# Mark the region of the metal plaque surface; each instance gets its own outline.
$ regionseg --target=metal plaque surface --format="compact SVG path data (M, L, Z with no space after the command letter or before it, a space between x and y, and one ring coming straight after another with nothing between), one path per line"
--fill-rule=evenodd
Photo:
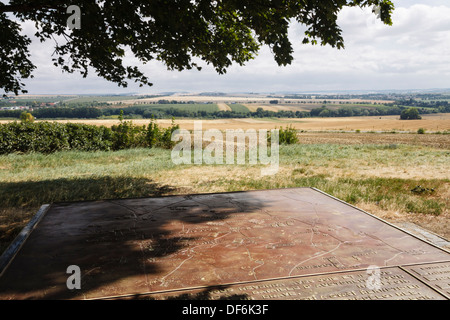
M445 263L440 263L424 264L404 267L404 269L408 271L419 279L450 299L450 262L443 262Z
M0 299L89 299L148 295L154 298L164 298L174 296L176 292L189 296L215 288L233 288L232 298L283 299L290 297L256 290L241 290L250 285L279 284L295 287L295 281L319 281L320 277L357 277L365 273L367 268L374 266L380 270L381 288L391 285L387 282L388 273L403 277L417 294L406 294L404 298L445 298L447 280L434 279L430 285L420 279L426 272L399 268L413 265L445 262L447 267L450 262L450 253L418 238L375 217L313 188L295 188L270 190L173 196L154 198L112 200L52 204L10 262L0 278ZM291 297L324 299L376 297L368 291L362 294L364 283L354 283L305 288L298 287L286 292L297 293ZM77 266L80 271L79 288L72 288L69 283L78 275L68 272L68 266ZM401 298L406 291L392 287L388 298ZM434 290L441 285L443 290Z
M307 276L293 277L286 279L271 280L241 284L233 284L222 286L155 293L134 297L141 299L163 299L167 300L190 299L201 299L224 300L234 299L251 300L365 300L445 300L449 298L439 293L399 268L392 267L380 269L380 282L378 287L372 287L370 283L370 275L365 271L353 271Z

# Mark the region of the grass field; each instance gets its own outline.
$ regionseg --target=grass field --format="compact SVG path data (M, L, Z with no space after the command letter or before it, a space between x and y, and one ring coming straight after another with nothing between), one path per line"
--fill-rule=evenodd
M236 104L228 104L228 105L232 111L242 113L246 113L250 112L249 108L248 108L244 105L243 104L239 104L235 103Z
M332 133L300 133L300 144L280 146L280 169L276 175L261 177L261 165L185 165L177 166L172 163L169 150L159 149L135 149L112 152L60 152L48 155L34 154L0 156L0 251L6 248L42 204L60 201L69 201L156 196L161 195L279 188L307 186L315 187L391 222L404 221L413 222L445 237L450 238L449 210L450 200L450 152L448 135ZM433 137L433 143L427 144L424 137ZM406 140L391 140L396 138L410 137ZM419 186L420 193L411 191Z

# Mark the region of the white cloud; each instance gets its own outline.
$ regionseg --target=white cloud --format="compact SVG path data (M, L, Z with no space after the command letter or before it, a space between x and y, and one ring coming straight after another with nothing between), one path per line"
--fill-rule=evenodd
M146 64L142 68L154 83L154 88L140 90L140 92L154 92L183 90L190 91L248 91L271 92L284 90L297 91L364 89L393 89L450 87L450 3L436 0L421 4L416 1L399 1L393 15L393 26L387 26L376 20L370 9L346 8L340 13L339 24L342 29L346 47L343 51L328 47L301 45L304 28L295 24L290 31L290 36L294 44L294 61L291 66L283 67L277 66L268 48L263 48L256 59L247 63L244 67L232 66L225 75L219 75L209 66L205 66L202 71L191 70L180 72L169 71L160 63L156 61ZM138 87L130 83L130 87L124 89L97 77L93 73L85 80L78 74L62 74L60 70L52 65L51 58L53 43L49 41L43 44L36 41L31 46L32 58L38 67L35 73L35 79L26 81L29 92L78 92L93 93L106 92L111 93L139 91ZM27 23L24 27L26 34L33 34L33 24ZM136 59L128 58L126 63L134 63Z

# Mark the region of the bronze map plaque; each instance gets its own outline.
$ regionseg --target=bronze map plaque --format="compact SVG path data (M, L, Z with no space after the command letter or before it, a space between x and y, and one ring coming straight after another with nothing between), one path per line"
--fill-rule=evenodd
M449 299L449 279L450 253L418 238L371 215L313 188L293 188L239 192L172 196L152 198L111 200L52 204L0 276L0 299L98 299L137 298L160 299L206 298L211 299ZM69 265L79 268L79 289L68 286L73 276L68 270Z

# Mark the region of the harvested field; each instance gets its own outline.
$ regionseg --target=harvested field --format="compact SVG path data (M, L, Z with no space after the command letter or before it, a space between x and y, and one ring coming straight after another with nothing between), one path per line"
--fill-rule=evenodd
M264 110L270 111L277 112L281 110L286 111L292 111L301 110L299 109L293 110L291 107L279 105L263 104L245 104L246 107L252 112L256 112L258 108L262 108Z
M351 130L372 131L409 131L416 132L420 127L432 132L450 130L450 114L432 114L430 115L423 115L421 120L399 120L399 116L352 117L336 118L312 118L304 119L303 123L299 123L293 122L294 127L298 129L322 131L332 130L353 131Z
M429 115L423 115L423 120L399 120L399 116L363 117L321 118L262 118L224 119L206 120L202 120L203 129L217 129L221 130L232 129L273 129L277 127L290 125L298 130L313 131L354 131L356 130L374 132L412 132L416 133L419 128L423 128L428 132L441 132L450 131L450 114L431 114ZM109 127L120 122L119 120L109 119L73 119L69 120L53 120L59 122L82 123L96 125L103 125ZM183 128L192 130L195 119L176 119L176 123ZM171 119L160 119L156 122L163 127L171 125ZM137 125L148 124L151 119L137 119L131 121ZM0 123L5 123L12 120L0 120ZM251 109L251 105L245 105Z
M217 103L217 105L220 111L231 111L231 109L227 104L223 103Z
M437 148L445 148L450 149L450 134L441 135L435 134L407 134L375 133L346 133L324 132L304 132L299 134L299 142L303 144L321 144L325 143L338 144L385 144L395 148L396 145L401 144L427 146Z

